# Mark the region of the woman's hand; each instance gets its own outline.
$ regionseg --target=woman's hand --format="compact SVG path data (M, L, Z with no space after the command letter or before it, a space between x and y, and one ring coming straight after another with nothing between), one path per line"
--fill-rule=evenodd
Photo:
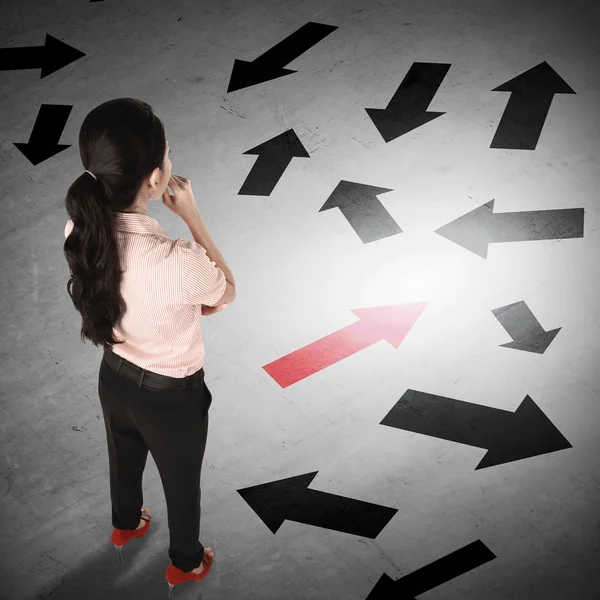
M227 307L226 303L222 304L215 307L211 307L206 305L201 305L201 314L204 316L208 316L220 311Z

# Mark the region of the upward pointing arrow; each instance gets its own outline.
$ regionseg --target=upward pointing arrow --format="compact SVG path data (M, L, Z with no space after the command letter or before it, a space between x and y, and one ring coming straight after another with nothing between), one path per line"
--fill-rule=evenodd
M292 128L285 132L245 152L248 155L258 155L258 158L237 195L246 195L269 196L290 163L293 157L300 157L311 158Z
M336 187L330 196L319 210L320 213L338 207L357 234L365 244L403 232L400 227L376 196L393 190L383 188L342 180Z
M577 94L564 80L545 61L491 91L512 92L491 145L492 148L535 150L555 94Z

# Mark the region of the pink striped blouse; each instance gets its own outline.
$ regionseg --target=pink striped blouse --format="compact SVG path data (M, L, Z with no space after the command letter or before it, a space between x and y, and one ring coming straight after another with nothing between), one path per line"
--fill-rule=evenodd
M215 304L222 297L226 286L225 274L207 255L205 249L197 243L179 239L173 240L166 235L156 219L137 213L117 213L116 236L123 273L121 289L127 308L121 320L114 328L116 339L126 343L113 345L113 352L148 371L182 379L203 367L205 354L201 325L201 304ZM72 232L73 224L70 218L65 227L65 239Z

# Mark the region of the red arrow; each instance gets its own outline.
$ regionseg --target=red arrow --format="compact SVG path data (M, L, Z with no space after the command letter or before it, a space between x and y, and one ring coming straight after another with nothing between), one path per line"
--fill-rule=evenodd
M351 310L360 320L275 361L262 367L283 389L383 339L387 341L397 349L425 308L428 302L357 309Z

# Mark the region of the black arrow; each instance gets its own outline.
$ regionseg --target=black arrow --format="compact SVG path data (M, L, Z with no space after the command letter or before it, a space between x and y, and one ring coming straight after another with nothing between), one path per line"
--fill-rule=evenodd
M42 104L29 139L28 143L16 143L14 144L34 166L69 148L71 145L60 145L58 143L73 107L70 105L52 105Z
M297 72L282 68L300 56L334 31L339 27L309 22L253 61L235 60L227 93L248 87L290 74Z
M480 405L409 389L404 394L380 423L384 425L489 450L475 470L561 450L572 447L571 445L528 395L514 413L496 408Z
M490 148L535 150L552 102L555 94L577 94L564 80L545 61L491 91L512 92L506 108L504 112Z
M242 489L237 491L271 531L275 534L286 519L301 523L373 539L378 535L396 513L395 509L352 499L307 488L319 471Z
M364 244L401 233L401 229L376 196L394 190L341 180L319 211L320 212L335 208L339 208Z
M293 157L301 157L310 158L310 156L293 130L293 128L243 153L246 154L259 156L237 195L246 195L269 196L288 166Z
M44 46L33 46L17 48L0 48L0 71L17 70L42 69L40 80L86 55L78 50L46 33Z
M493 553L481 540L477 540L427 565L405 576L398 580L394 581L386 574L382 576L369 595L366 600L413 600L417 596L437 587L496 558Z
M555 337L562 328L558 328L546 332L524 301L520 301L515 303L491 310L492 312L507 332L513 339L514 341L500 345L504 347L543 354Z
M583 238L584 218L584 208L493 213L494 199L436 230L436 233L478 255L487 259L488 243L578 238Z
M414 62L386 108L382 109L367 108L366 111L385 141L388 142L445 114L444 112L428 112L427 109L452 64Z

